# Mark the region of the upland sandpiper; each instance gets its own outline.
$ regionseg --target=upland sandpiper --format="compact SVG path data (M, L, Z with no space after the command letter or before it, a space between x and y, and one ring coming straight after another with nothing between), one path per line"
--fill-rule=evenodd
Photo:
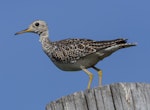
M103 85L102 84L102 70L94 66L97 64L97 63L110 55L114 52L120 49L129 47L134 46L137 44L135 43L127 43L127 39L120 38L118 39L113 40L97 41L92 40L88 39L79 39L75 38L62 40L53 42L48 38L49 34L48 31L48 27L45 21L40 20L36 20L26 29L15 34L16 35L28 32L32 32L37 34L40 36L40 40L39 41L41 42L43 51L44 51L54 64L60 69L66 71L74 71L83 70L89 77L88 85L87 87L89 90L92 82L93 76L93 75L89 70L88 72L88 68L92 68L98 72L99 80L99 86Z

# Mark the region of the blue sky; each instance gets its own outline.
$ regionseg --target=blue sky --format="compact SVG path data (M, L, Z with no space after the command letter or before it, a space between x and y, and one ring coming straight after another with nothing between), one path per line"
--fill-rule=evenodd
M48 0L42 1L32 0L28 1L12 0L14 1L3 0L0 5L1 21L1 30L0 34L1 38L0 43L0 48L1 52L0 63L0 110L10 110L8 109L17 110L21 109L24 110L41 110L45 109L46 104L63 96L86 89L88 80L88 76L83 71L75 72L67 72L59 70L48 58L42 50L38 35L29 33L15 36L14 33L23 29L27 28L29 24L38 19L45 20L49 26L50 38L53 41L69 38L85 38L97 40L106 40L120 38L128 38L130 42L138 42L138 46L126 49L123 49L115 53L97 64L97 66L103 70L103 85L105 85L120 82L143 82L150 83L150 76L149 72L150 66L150 28L150 0L77 0ZM89 70L94 73L94 79L91 87L96 87L98 83L97 73L94 70L90 69Z

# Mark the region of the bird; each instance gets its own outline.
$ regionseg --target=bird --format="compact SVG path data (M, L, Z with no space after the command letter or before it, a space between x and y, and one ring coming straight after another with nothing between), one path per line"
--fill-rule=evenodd
M92 73L87 69L92 68L97 71L98 75L98 86L102 87L102 70L95 66L98 62L109 56L113 53L120 49L136 46L136 43L127 43L127 40L129 39L119 38L111 40L107 40L99 41L89 39L79 38L70 38L58 41L51 41L49 38L49 33L48 26L46 22L42 20L36 20L32 22L27 29L15 33L15 35L31 32L39 35L39 40L41 44L42 48L42 49L53 63L60 69L64 71L78 71L83 70L89 77L87 88L88 89L90 89L93 78L93 73Z

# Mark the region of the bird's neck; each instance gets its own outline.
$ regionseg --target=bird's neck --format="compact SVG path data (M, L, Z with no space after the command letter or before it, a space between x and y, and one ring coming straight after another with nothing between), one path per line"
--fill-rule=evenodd
M49 31L44 31L46 32L42 32L40 35L40 37L39 41L41 42L43 50L49 57L51 55L49 55L52 49L53 49L52 42L49 40L48 35L49 37L48 32Z
M40 39L39 40L43 46L45 43L51 42L50 41L48 37L49 36L48 31L43 31L45 32L40 33Z

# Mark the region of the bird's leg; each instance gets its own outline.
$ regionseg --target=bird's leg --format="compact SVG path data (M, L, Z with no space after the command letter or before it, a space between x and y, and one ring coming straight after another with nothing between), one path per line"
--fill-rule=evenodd
M89 76L89 80L88 84L87 89L91 89L90 88L93 78L93 74L83 67L80 68Z
M93 66L92 68L96 70L98 73L99 81L99 85L101 88L102 84L102 70L97 68L98 67Z

